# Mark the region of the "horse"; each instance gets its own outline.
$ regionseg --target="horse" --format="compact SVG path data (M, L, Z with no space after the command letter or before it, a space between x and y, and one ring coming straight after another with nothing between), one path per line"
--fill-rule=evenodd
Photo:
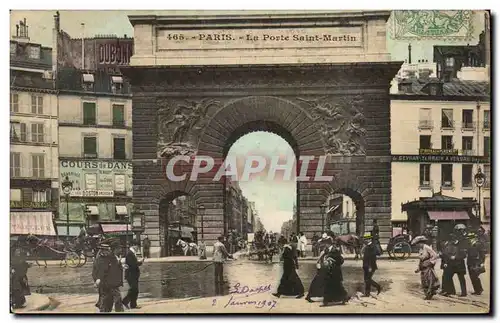
M192 242L190 242L189 244L188 242L190 253L191 251L191 255L197 256L198 254L198 247L196 243Z
M196 244L193 243L193 244L183 241L182 239L178 239L176 246L178 246L182 249L184 256L188 256L187 255L190 250L192 254L193 251L193 245L196 250Z
M335 239L340 245L341 246L348 248L351 252L354 251L355 255L355 260L359 259L361 256L361 252L363 245L362 239L360 239L357 235L353 234L346 234L344 235L336 236Z

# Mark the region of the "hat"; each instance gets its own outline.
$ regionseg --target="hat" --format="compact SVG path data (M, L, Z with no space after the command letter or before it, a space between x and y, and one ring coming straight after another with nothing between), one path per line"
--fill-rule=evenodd
M424 236L421 235L416 237L411 241L411 245L413 245L423 242L427 242L428 240L428 238Z
M363 237L365 239L372 239L372 237L371 233L365 233Z
M112 247L108 244L102 243L98 245L98 249L110 250L111 248Z

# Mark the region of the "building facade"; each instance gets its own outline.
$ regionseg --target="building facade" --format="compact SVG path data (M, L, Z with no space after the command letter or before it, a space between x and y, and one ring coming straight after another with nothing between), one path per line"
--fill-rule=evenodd
M430 79L415 79L401 83L398 94L393 94L391 102L391 148L393 157L392 170L392 217L393 225L397 226L407 221L407 214L400 209L402 204L416 199L432 197L434 193L440 192L446 196L463 199L471 199L479 201L479 209L475 210L476 216L480 216L481 222L487 226L490 221L491 120L488 81L453 80L445 83ZM478 188L474 181L474 177L480 169L486 176L486 183L482 188Z
M51 49L31 42L28 33L28 26L25 19L16 26L17 32L10 42L10 209L11 234L55 235L53 220L53 212L57 207L59 183L58 168L58 129L57 118L58 114L57 97L51 72L52 64Z

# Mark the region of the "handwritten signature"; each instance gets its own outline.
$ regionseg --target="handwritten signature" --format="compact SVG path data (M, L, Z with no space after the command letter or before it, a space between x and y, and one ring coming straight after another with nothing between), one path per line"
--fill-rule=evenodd
M273 300L259 300L261 301L253 300L247 300L237 299L233 296L231 296L224 308L226 308L230 306L255 306L255 308L259 308L269 307L269 311L276 307L277 303L277 301Z
M250 295L268 292L272 291L271 290L271 284L267 285L262 285L254 287L251 288L246 285L242 286L241 285L240 283L236 283L229 292L229 294Z

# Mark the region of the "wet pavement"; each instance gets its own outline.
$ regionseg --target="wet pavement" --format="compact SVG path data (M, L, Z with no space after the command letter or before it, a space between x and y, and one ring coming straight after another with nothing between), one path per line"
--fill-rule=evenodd
M176 262L174 263L145 263L141 268L140 288L141 298L172 299L177 299L193 297L210 297L216 295L214 281L214 266L209 262ZM91 275L92 266L87 265L80 268L60 268L56 266L45 268L34 267L30 268L28 276L33 291L44 294L92 294L96 292ZM224 268L224 275L225 279L224 294L228 294L235 284L246 285L250 288L254 286L272 284L275 289L280 279L282 268L280 263L269 264L242 260L228 262ZM363 273L360 261L349 261L343 266L344 284L350 295L363 288ZM316 271L316 266L314 261L302 261L299 266L298 273L307 291ZM375 275L375 280L381 283L383 290L390 289L391 281L383 278L389 277L388 269L381 268Z

